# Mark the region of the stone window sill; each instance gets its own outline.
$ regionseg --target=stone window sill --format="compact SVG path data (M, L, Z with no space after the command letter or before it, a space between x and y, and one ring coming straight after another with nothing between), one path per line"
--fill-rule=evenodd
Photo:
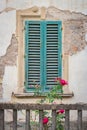
M37 97L38 98L45 97L45 95L36 95L35 97L34 93L14 93L13 91L12 96L13 96L17 98L36 98ZM70 93L65 93L61 95L65 98L68 98L74 96L73 92L68 92Z

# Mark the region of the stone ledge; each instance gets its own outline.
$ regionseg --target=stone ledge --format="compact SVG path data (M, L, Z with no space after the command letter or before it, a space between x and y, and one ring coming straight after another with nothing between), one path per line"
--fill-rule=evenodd
M39 95L35 96L34 93L14 93L13 91L12 96L13 96L17 98L34 98L39 97L37 98L41 97L45 97L45 95ZM70 93L65 93L61 95L65 98L68 98L74 96L73 92L68 92Z

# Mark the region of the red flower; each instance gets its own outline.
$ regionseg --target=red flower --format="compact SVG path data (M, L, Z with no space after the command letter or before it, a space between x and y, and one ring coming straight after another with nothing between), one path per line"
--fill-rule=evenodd
M68 85L68 82L63 79L62 79L58 77L56 79L55 77L55 82L59 82L60 84L64 86L64 85Z
M48 122L49 121L47 117L44 117L43 120L43 124L47 124Z
M57 114L63 114L65 112L62 108L61 110L57 111Z
M62 85L68 85L68 82L62 79L60 81L61 86Z

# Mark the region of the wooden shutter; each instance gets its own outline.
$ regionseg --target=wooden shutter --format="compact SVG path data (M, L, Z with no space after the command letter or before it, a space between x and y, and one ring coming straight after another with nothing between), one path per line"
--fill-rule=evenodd
M42 23L38 21L26 21L25 24L26 29L25 34L26 38L25 36L25 43L26 41L25 47L25 51L26 55L25 60L25 81L26 91L33 92L35 88L35 86L36 84L41 85L41 77L43 74L42 75L43 71L43 66L41 66L42 63L40 62L44 62L41 60L44 59L40 57L42 57L42 52L44 51L40 50L43 48L41 48L42 44L42 39L43 41L42 37L43 33L42 35L42 25L41 25Z
M61 77L61 72L62 74L61 70L62 66L61 53L61 21L46 21L44 27L44 42L45 40L44 45L44 78L45 76L44 80L45 84L44 82L44 91L47 91L48 90L55 85L54 78L59 77Z

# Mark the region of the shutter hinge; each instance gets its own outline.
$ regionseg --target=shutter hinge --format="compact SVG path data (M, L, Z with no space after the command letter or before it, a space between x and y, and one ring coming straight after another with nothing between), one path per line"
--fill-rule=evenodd
M63 27L60 29L63 30Z

